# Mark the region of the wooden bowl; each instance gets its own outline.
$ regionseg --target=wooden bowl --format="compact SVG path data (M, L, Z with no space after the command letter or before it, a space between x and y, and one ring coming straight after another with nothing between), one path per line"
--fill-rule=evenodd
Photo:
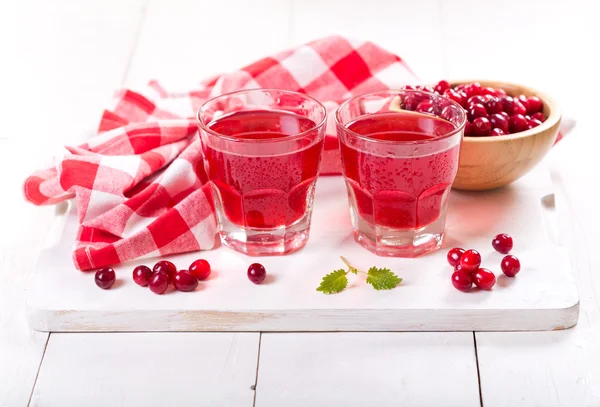
M547 95L529 87L503 82L478 80L483 87L503 88L510 96L523 94L527 96L537 96L543 103L543 112L547 118L541 125L523 132L503 136L487 137L464 137L462 141L458 173L452 187L461 190L487 190L500 187L519 179L540 162L553 145L557 137L561 118L561 110L557 103ZM453 86L474 81L457 81L450 84Z

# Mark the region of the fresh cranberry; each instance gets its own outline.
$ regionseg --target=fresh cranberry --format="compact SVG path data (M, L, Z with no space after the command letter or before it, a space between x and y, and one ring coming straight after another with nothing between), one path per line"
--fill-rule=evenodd
M503 116L506 120L508 122L510 118L510 115L504 111L499 113L499 114Z
M133 279L136 284L143 287L147 286L149 281L152 276L152 270L148 267L144 265L140 265L135 267L133 271Z
M528 123L526 119L523 115L519 114L518 114L511 116L511 117L509 121L509 125L511 133L516 133L527 130L528 128Z
M485 103L486 111L487 109L488 114L493 114L502 112L502 106L498 98L491 96Z
M492 128L502 130L504 134L508 133L509 129L509 122L508 117L506 117L500 113L495 113L490 116L489 119L492 126Z
M445 91L443 95L454 101L458 103L463 107L465 107L467 102L467 101L466 97L462 94L454 90L450 89L449 89Z
M419 100L417 98L414 94L409 94L404 97L404 99L403 108L406 110L413 111L416 109L418 104L419 104Z
M539 98L534 96L531 96L527 98L528 103L527 108L527 113L530 114L541 112L543 108L543 103Z
M459 84L454 87L454 90L459 91L460 91L464 90L467 85L468 84Z
M468 97L465 91L463 90L462 90L458 92L464 100L465 101L464 104L460 105L464 108L467 108L467 103Z
M98 270L95 274L95 282L97 286L103 289L109 289L113 285L116 280L116 275L113 269L109 267Z
M502 103L503 111L508 113L511 114L513 107L514 99L510 96L504 95L506 96L500 96L499 98L501 105Z
M415 86L409 85L405 85L401 88L404 90L416 90Z
M459 271L454 271L451 277L453 286L458 290L463 292L467 292L471 289L473 284L473 280L472 276L468 273L462 270L457 270Z
M442 80L438 82L434 89L437 93L442 94L447 90L450 89L450 85L448 81L444 80Z
M480 95L477 95L470 97L467 102L467 105L470 106L475 104L479 104L483 105L486 103L486 99L484 96Z
M538 112L531 115L531 117L532 119L539 120L542 124L546 119L545 115L541 112Z
M189 269L189 273L193 276L200 280L204 280L208 278L211 273L211 267L207 260L200 259L195 261L190 265Z
M523 116L525 117L528 122L531 120L531 117L528 115Z
M423 113L433 114L434 113L434 109L433 104L431 101L423 101L418 104L416 108L416 111Z
M498 252L502 254L507 254L512 250L513 246L513 240L511 236L504 233L502 233L495 236L492 241L492 245L494 249Z
M463 269L468 272L473 272L477 270L481 264L481 256L479 252L475 250L471 249L468 250L461 256L460 263Z
M505 90L498 88L499 89L495 89L496 95L496 96L500 97L501 96L506 96L507 94Z
M525 108L527 113L529 109L529 107L528 98L524 95L520 95L515 99L518 100ZM525 113L521 113L524 114L526 114Z
M160 271L165 272L171 281L174 277L177 271L177 269L175 265L171 262L166 260L161 260L156 263L153 268L153 273L162 272Z
M483 268L479 268L473 275L474 284L479 288L483 290L491 290L493 286L494 286L496 282L496 278L493 272L487 269Z
M198 281L196 277L195 277L186 270L179 270L175 275L173 279L173 285L178 291L187 292L194 291L198 285Z
M158 271L153 274L148 284L149 289L156 294L163 294L167 290L169 283L170 278L166 272L162 271Z
M515 99L513 102L512 106L512 110L507 113L514 115L525 115L526 113L526 109L520 101Z
M530 129L538 126L542 124L542 122L536 119L532 119L528 120L528 129Z
M485 117L476 117L472 123L471 131L473 136L482 137L489 136L492 128L489 120Z
M468 85L464 88L465 94L466 92L467 97L469 97L482 94L481 93L481 85L477 82L475 82Z
M258 263L254 263L249 266L247 273L249 280L255 284L259 284L263 282L266 276L266 271L263 265L262 265Z
M469 106L468 113L468 117L469 121L473 122L476 118L482 117L486 117L487 115L487 111L485 107L481 104L473 104Z
M499 136L506 135L506 134L502 129L498 128L493 128L490 133L491 136Z
M447 260L449 264L453 267L456 267L459 262L462 255L464 254L465 250L461 248L452 248L447 254Z
M495 89L490 87L482 87L481 92L482 95L489 95L496 96L497 94Z
M518 258L512 255L507 255L502 259L501 264L501 268L504 274L509 277L514 277L520 270L520 262Z
M465 125L464 134L465 137L469 137L472 136L472 126L470 122L468 120Z

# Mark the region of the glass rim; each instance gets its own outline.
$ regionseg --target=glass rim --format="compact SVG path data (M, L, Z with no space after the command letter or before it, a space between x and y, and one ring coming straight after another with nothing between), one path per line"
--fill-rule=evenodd
M214 97L204 102L197 112L195 117L200 128L206 132L221 139L233 142L242 143L269 143L287 141L292 141L303 137L307 134L312 132L322 127L327 122L327 111L324 105L316 99L306 94L294 91L275 88L251 88L224 93ZM251 92L277 92L301 97L316 103L322 112L323 116L322 120L318 123L316 123L308 129L297 134L267 139L242 139L217 132L208 127L200 118L201 114L208 105L220 98L231 96L238 94L249 93Z
M380 91L370 92L355 96L345 101L336 109L335 118L336 127L340 127L345 131L356 137L369 142L396 145L414 145L429 144L447 139L459 133L466 126L467 118L466 112L460 104L451 99L435 93L417 90L405 90L401 89L395 90L392 89ZM426 140L410 141L399 141L374 139L364 135L355 132L342 123L340 116L340 111L351 102L355 100L370 96L387 94L392 96L397 95L401 93L406 93L431 95L446 100L460 109L463 113L463 119L458 127L451 131L441 136ZM432 115L423 114L427 117ZM434 117L440 117L435 115L434 115Z

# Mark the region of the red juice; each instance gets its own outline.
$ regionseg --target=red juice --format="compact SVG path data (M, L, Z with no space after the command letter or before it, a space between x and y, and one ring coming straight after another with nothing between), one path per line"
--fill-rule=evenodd
M210 145L204 148L205 159L209 162L209 177L220 194L220 201L225 215L231 223L240 226L261 229L268 229L291 225L306 214L308 197L312 195L319 170L323 139L315 141L313 137L295 137L301 133L312 130L317 133L314 122L306 117L283 111L254 110L235 112L221 117L207 125L211 130L235 140L246 141L254 141L249 150L246 144L237 151L222 151ZM279 141L289 137L289 141L284 148Z
M458 165L459 149L458 144L446 150L430 152L422 142L440 137L453 131L456 127L448 121L434 116L409 112L372 113L358 118L346 126L349 130L371 139L396 142L414 142L413 153L408 157L396 157L392 154L379 155L358 150L344 143L340 144L347 183L355 198L357 211L361 218L370 224L397 229L414 229L426 226L437 220L440 215L445 197L449 190L456 174Z

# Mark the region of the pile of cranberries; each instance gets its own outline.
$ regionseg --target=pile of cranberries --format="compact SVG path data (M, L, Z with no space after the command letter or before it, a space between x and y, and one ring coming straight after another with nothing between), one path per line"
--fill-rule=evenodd
M193 262L187 270L178 270L174 263L166 260L159 261L154 265L152 269L144 265L140 265L134 268L132 276L135 283L143 287L147 287L156 294L163 294L171 283L175 289L179 291L186 292L194 291L198 286L198 282L207 279L211 273L211 267L207 260L200 259ZM95 275L95 281L98 286L103 289L108 289L112 287L116 280L116 274L112 268L108 267L97 271ZM250 281L256 284L260 284L265 280L266 272L265 267L258 263L253 263L248 268L247 275Z
M491 290L496 282L496 278L493 272L487 269L481 267L481 256L478 251L471 249L465 251L463 248L453 248L448 252L447 257L448 262L454 269L452 276L452 283L456 289L465 292L470 291L473 285L483 290ZM496 235L492 241L492 245L495 250L502 254L507 254L513 249L513 240L511 236L505 233ZM501 262L501 269L506 276L511 277L515 277L520 270L520 262L517 257L510 255L506 255Z
M402 89L427 91L445 96L461 105L467 112L467 122L464 135L468 137L476 137L499 136L521 132L538 126L546 120L543 110L543 103L538 97L521 95L513 97L508 95L503 89L487 87L483 87L477 82L458 85L452 88L448 81L442 80L435 87L425 86L406 86ZM410 109L430 114L430 102L422 102Z

